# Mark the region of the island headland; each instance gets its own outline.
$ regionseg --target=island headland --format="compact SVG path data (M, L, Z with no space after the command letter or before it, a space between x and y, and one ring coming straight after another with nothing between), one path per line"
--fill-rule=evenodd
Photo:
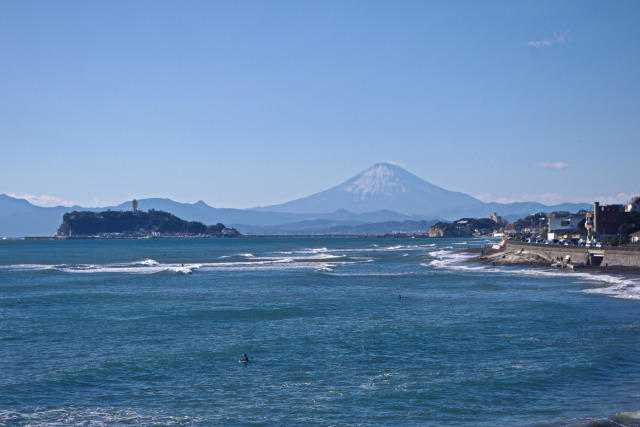
M129 238L152 237L239 237L240 233L235 228L228 228L222 223L207 226L199 221L185 221L167 212L152 209L147 212L140 212L135 207L133 211L111 211L99 212L75 211L63 214L63 221L54 235L57 238Z

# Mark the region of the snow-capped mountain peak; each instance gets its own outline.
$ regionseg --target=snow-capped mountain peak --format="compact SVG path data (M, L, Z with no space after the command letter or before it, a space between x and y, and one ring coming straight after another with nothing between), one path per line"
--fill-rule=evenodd
M375 197L380 197L389 200L394 199L398 194L406 193L408 190L406 184L399 175L396 170L394 165L386 164L376 164L340 186L347 192L352 193L362 200Z
M393 164L380 163L374 165L343 183L328 190L279 205L257 208L261 210L270 210L276 212L303 213L314 213L333 212L339 209L343 209L357 213L383 211L393 211L404 214L430 215L440 210L472 205L482 205L482 202L466 194L449 191L428 182Z

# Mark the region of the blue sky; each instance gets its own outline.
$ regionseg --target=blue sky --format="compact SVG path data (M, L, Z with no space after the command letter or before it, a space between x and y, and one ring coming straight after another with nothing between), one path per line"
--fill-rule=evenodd
M215 207L248 207L279 203L321 191L338 184L377 162L394 162L431 183L489 201L592 202L621 202L640 192L640 1L539 1L132 1L28 1L0 2L0 193L24 197L40 204L112 205L132 198L165 197L184 202L202 200Z

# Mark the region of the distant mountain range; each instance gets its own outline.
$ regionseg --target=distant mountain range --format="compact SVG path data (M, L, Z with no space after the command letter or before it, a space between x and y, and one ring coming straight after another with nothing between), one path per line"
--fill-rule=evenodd
M407 215L438 216L440 211L447 209L470 209L482 207L483 202L463 193L449 191L434 185L410 173L401 167L389 164L376 164L345 182L328 190L286 203L257 209L255 210L295 213L317 213L330 212L340 209L345 209L352 212L358 213L388 210Z
M521 217L537 212L567 211L576 212L581 209L591 209L591 204L571 203L548 206L535 202L523 202L506 204L484 202L464 193L450 191L432 184L396 165L382 163L376 164L343 183L328 190L282 204L256 208L252 210L266 212L281 212L301 214L332 212L338 209L344 209L354 213L374 212L384 210L406 215L418 216L422 219L439 219L454 220L463 217L484 217L496 212L503 217L514 216Z
M486 203L460 192L453 192L434 185L397 166L389 164L376 164L347 181L328 190L282 204L248 209L214 208L201 201L192 204L176 202L169 199L152 198L139 200L138 209L144 211L154 209L169 212L186 221L199 221L209 225L221 222L244 233L266 234L372 234L372 229L382 233L395 231L410 232L420 232L426 225L425 221L432 223L439 220L453 220L465 217L484 217L495 212L511 221L538 212L568 211L576 212L582 209L592 209L590 204L564 204L547 206L534 202L526 202L506 204L496 203ZM115 206L99 208L88 208L79 206L65 207L42 207L33 205L25 200L0 194L0 237L49 236L61 225L63 213L75 211L131 210L131 201Z

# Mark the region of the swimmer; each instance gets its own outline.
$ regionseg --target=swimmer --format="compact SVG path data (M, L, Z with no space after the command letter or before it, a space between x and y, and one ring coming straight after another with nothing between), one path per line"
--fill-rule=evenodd
M246 353L243 354L243 359L237 361L240 363L248 363L249 361L248 357Z

